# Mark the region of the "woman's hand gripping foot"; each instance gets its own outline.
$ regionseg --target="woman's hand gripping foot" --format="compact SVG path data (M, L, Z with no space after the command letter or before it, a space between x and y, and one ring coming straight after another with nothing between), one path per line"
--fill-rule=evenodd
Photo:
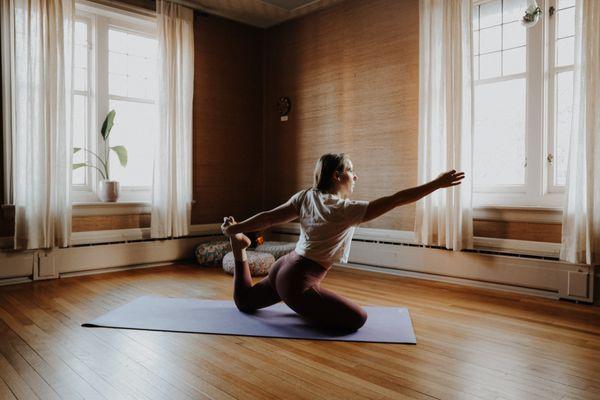
M239 233L231 235L228 228L236 224L235 219L231 216L229 217L224 217L224 221L221 227L223 233L230 237L230 243L235 260L243 262L247 261L247 257L245 249L251 244L251 240L247 236L242 233Z

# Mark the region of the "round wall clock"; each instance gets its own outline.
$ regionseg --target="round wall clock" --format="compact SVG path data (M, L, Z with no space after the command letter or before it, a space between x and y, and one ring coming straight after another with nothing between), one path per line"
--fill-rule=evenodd
M277 108L280 115L281 116L285 116L290 112L291 108L291 100L287 97L280 97L277 102Z

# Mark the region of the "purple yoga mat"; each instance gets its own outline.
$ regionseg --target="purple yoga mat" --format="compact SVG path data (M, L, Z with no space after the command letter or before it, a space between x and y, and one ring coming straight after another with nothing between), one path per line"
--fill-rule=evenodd
M279 303L251 314L244 314L237 309L233 301L189 299L144 296L105 314L82 326L87 327L103 327L177 332L223 334L233 335L305 339L389 343L402 343L417 344L408 310L404 308L367 306L362 308L369 314L366 324L356 332L350 334L309 325L305 320L283 303Z

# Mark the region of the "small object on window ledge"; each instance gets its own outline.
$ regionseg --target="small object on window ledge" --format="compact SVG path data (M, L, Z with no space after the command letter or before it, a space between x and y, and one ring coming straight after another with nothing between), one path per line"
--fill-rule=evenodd
M98 187L97 194L100 200L104 202L116 202L119 197L120 193L120 186L118 181L101 180Z
M525 10L525 14L521 21L523 26L529 28L535 26L539 22L542 12L542 11L538 4L536 0L528 0L528 5Z

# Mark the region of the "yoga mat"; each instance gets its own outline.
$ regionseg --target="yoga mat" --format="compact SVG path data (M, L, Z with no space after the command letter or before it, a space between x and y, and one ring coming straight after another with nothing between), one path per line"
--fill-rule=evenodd
M189 299L143 296L83 325L85 327L103 327L177 332L223 334L233 335L305 339L389 343L402 343L417 344L408 310L404 308L363 306L368 315L367 323L354 333L347 333L325 328L321 328L310 325L301 317L283 303L278 303L270 307L258 310L253 314L246 314L239 311L233 301Z

